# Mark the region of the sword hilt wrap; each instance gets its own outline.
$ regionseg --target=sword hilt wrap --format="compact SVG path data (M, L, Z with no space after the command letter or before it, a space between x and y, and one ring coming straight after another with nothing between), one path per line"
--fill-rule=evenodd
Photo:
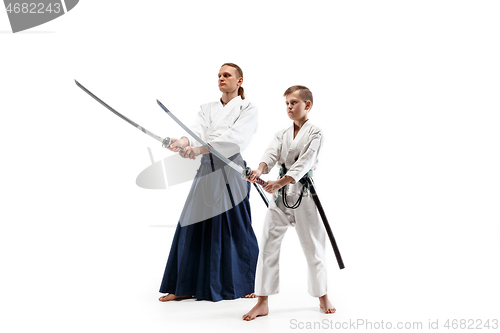
M251 171L252 171L250 167L246 167L243 172L244 174L242 175L245 179L250 177L251 175ZM260 185L264 187L268 185L269 184L258 177L255 177L255 182Z

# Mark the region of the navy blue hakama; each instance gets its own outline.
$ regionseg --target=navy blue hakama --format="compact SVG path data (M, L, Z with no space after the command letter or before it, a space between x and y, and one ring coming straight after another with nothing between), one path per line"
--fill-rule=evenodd
M159 292L173 294L180 296L192 296L199 300L206 300L215 301L236 299L254 292L255 273L258 255L258 244L251 223L251 216L249 200L250 184L242 179L240 175L225 168L223 163L210 153L202 157L202 162L192 186L173 239L165 271ZM218 205L232 207L226 211L197 223L183 223L183 219L193 210L210 209L205 203L200 206L200 201L207 201L218 202ZM203 183L203 178L209 174L214 175L217 170L220 174L214 177L224 177L212 183L212 189L205 188L207 183ZM246 164L238 153L232 160L240 165ZM200 199L200 194L212 193L208 200ZM239 193L245 194L238 200ZM229 190L225 185L229 183Z

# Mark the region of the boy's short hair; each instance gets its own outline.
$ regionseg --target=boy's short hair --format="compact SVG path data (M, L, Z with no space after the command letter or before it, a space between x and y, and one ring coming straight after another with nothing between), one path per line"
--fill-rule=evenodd
M299 90L299 94L302 100L305 102L309 100L311 103L311 108L313 104L313 97L312 93L307 87L300 85L295 85L290 87L285 91L285 92L283 96L285 97L293 93L298 90Z

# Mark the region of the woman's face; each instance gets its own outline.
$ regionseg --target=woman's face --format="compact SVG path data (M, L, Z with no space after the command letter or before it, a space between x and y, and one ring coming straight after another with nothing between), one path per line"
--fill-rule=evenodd
M243 81L242 77L237 78L237 72L235 68L226 65L221 68L218 75L218 82L219 90L224 93L231 93L237 90Z

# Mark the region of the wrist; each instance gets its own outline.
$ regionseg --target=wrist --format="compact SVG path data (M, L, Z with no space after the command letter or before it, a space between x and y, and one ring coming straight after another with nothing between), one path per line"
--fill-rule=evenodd
M285 176L278 180L278 184L279 183L281 187L283 187L290 183L292 183L294 179L292 177L288 176L285 175Z
M211 152L205 147L203 146L199 146L201 147L197 147L197 148L199 152L198 154L207 154Z
M181 136L180 142L181 140L180 145L183 149L184 148L188 146L190 142L188 138L184 136L182 138Z

